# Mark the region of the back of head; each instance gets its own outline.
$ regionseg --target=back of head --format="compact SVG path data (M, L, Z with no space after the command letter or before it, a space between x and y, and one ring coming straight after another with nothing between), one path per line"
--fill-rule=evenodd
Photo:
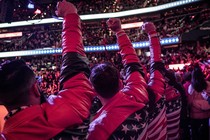
M207 85L204 74L201 69L199 65L197 63L194 67L193 71L192 72L192 78L191 80L192 86L197 92L201 92L208 87L207 86Z
M102 64L100 64L95 66L91 71L90 80L94 88L99 95L104 98L110 98L114 96L119 90L120 86L119 81L120 76L119 72L115 67L110 64L106 63Z
M191 79L191 76L192 78L191 73L192 72L185 72L183 76L183 81L185 82L189 81L190 83Z
M21 101L27 101L28 93L35 81L35 76L33 72L26 64L23 60L15 60L13 61L7 61L0 65L0 104L7 105L11 105L20 104L18 103L21 99Z

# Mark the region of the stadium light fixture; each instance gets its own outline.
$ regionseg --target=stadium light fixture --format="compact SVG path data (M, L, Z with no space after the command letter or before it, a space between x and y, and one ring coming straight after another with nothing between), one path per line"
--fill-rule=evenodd
M60 54L62 53L62 49L61 48L51 49L53 48L48 48L46 49L38 49L34 50L18 51L4 52L0 52L0 58L12 57L23 56L41 55L45 55ZM119 46L116 44L111 44L113 45L101 46L85 46L84 48L86 52L99 52L107 50L108 51L115 51L119 50ZM180 42L179 37L173 37L169 38L164 38L160 40L161 45L169 45L178 44ZM150 45L148 41L144 41L140 42L136 42L132 43L134 48L137 49L146 48Z
M143 8L131 10L124 11L112 13L104 13L96 14L82 15L79 17L83 20L87 20L102 19L117 17L122 17L134 15L143 14L152 12L156 12L158 11L172 8L196 2L200 1L202 0L180 0L175 2L167 3L165 4L152 7ZM47 19L34 20L22 21L18 22L6 23L2 23L0 24L0 28L7 28L12 27L23 26L36 25L41 24L62 22L63 19L61 18L55 19L57 18L45 18Z
M34 9L35 6L34 5L32 2L29 2L27 7L30 9Z

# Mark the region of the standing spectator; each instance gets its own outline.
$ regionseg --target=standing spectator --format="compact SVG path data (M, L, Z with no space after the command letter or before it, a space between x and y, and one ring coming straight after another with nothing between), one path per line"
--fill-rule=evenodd
M210 90L210 82L206 81L205 78L205 77L199 65L197 63L194 68L192 72L192 78L191 83L188 89L188 93L189 93L188 97L188 101L190 109L190 114L192 129L192 139L195 140L201 140L199 139L205 140L209 140L209 128L208 123L209 125L210 111L210 105L209 105L207 100L203 98L202 94L208 94L209 96Z
M144 31L148 34L149 38L150 46L149 45L150 51L150 75L148 83L148 88L151 90L148 90L149 94L150 105L149 110L149 114L148 131L147 129L148 135L148 139L151 140L155 140L153 139L160 140L166 140L167 138L167 133L166 114L166 110L164 94L165 88L165 80L162 74L162 69L164 69L164 64L162 63L161 54L161 49L159 39L157 34L155 25L154 24L149 22L150 23L145 23L142 27Z
M28 67L24 61L17 60L6 62L0 66L0 103L6 106L9 113L6 117L6 121L0 139L15 140L49 140L67 128L69 128L71 133L68 138L69 139L79 138L87 136L84 130L88 127L81 127L80 131L75 133L73 130L82 124L88 117L92 99L94 94L93 93L92 87L88 79L89 70L86 59L87 60L82 42L80 19L77 13L77 10L74 5L64 0L62 2L58 2L57 9L57 15L63 17L64 16L62 38L62 46L63 50L62 55L62 64L60 80L61 88L58 95L53 97L50 101L41 104L40 99L40 94L35 77L35 75L32 70Z
M180 122L181 104L182 106L181 98L181 94L185 94L184 89L181 84L176 81L175 72L172 70L165 70L164 75L165 73L166 85L165 94L166 100L165 105L166 103L166 108L167 126L167 134L168 140L175 140L180 139Z
M112 18L107 21L108 27L110 27L112 31L116 33L117 38L120 49L120 53L122 58L123 65L126 73L125 76L125 86L121 89L120 80L120 76L119 72L115 67L111 65L106 63L100 64L94 67L91 72L90 80L101 101L103 106L98 112L95 116L93 120L90 124L88 140L99 140L116 139L140 139L142 140L147 139L147 123L148 117L147 106L148 100L147 85L143 77L142 68L140 64L136 53L128 37L124 31L121 27L121 24L119 19Z

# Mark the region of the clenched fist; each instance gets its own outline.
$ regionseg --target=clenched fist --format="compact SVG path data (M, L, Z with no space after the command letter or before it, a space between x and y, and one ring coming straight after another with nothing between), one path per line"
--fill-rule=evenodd
M64 17L68 14L77 13L77 9L76 8L72 3L68 2L65 0L61 1L63 2L58 2L57 4L57 8L56 15L60 17Z
M155 31L156 31L156 29L155 25L151 22L147 22L142 25L142 30L146 32L145 33L149 34Z
M112 31L116 33L122 30L121 26L121 22L119 18L109 18L111 19L107 20L107 22L106 22L108 26Z

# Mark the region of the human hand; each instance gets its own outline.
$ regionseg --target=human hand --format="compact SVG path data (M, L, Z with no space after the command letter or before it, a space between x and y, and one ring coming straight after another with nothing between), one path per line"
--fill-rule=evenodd
M155 31L156 31L156 29L155 25L151 22L147 22L143 24L141 28L142 28L142 29L145 33L149 34Z
M65 0L61 1L63 2L58 2L57 4L57 8L56 12L55 12L57 16L62 17L64 17L68 14L77 13L77 9L72 3L68 2Z
M109 19L108 19L106 23L107 23L108 27L114 32L116 33L122 30L121 26L121 22L119 18L111 18Z

